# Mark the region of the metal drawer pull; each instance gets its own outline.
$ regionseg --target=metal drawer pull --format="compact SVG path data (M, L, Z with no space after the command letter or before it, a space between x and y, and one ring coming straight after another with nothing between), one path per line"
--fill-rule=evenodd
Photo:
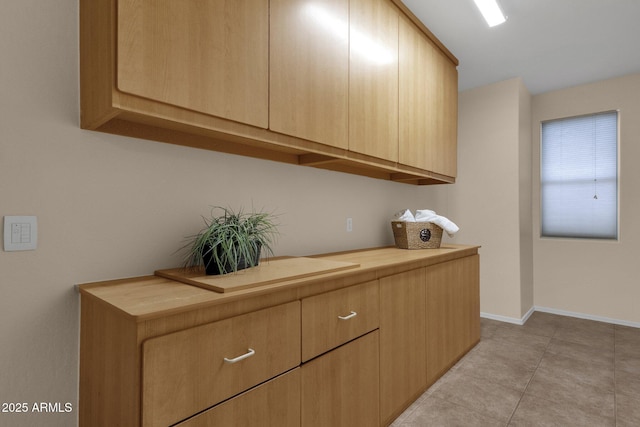
M247 353L232 359L226 358L225 356L224 361L227 363L232 364L238 362L254 355L255 353L254 349L249 348Z
M352 318L356 316L358 314L354 311L350 311L352 312L349 315L345 316L338 316L339 319L343 320L347 320Z

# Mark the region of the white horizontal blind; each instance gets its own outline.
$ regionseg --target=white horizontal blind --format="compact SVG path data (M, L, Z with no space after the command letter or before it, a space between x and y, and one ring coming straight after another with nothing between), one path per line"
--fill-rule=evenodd
M541 186L542 236L607 239L617 239L618 235L617 211L618 201L617 141L618 113L614 111L590 115L542 122L541 164Z

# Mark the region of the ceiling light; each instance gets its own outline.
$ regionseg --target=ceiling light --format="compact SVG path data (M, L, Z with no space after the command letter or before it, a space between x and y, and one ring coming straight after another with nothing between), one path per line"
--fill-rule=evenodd
M474 0L477 6L480 10L485 19L490 27L496 26L505 22L506 18L502 12L496 0Z

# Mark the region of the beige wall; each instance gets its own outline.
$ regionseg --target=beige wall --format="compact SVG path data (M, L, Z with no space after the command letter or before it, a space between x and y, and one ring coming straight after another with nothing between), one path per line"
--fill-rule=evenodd
M481 243L481 310L485 315L508 321L519 321L532 309L555 312L637 326L640 322L640 289L637 285L639 250L636 242L640 229L640 201L635 183L640 182L640 169L634 165L640 154L640 73L628 76L538 95L532 97L518 78L459 93L459 175L456 185L432 189L434 203L443 204L453 217L466 226L453 241ZM539 157L540 122L549 119L612 110L620 110L620 241L613 242L572 239L540 239Z
M533 265L532 212L532 150L531 119L532 97L522 81L520 81L519 90L519 116L518 121L519 133L518 137L519 163L519 190L520 268L520 309L521 317L526 316L534 306Z
M640 289L637 285L639 250L636 242L640 229L640 205L636 183L640 182L640 169L634 164L640 154L640 73L614 79L552 92L531 97L520 79L513 79L459 93L459 174L456 185L431 189L434 201L444 205L451 216L466 226L454 240L481 244L481 311L486 315L509 321L517 321L524 318L531 308L634 325L640 324ZM570 239L540 239L539 156L540 122L547 119L611 110L620 110L620 241L613 242Z
M637 280L640 275L640 251L638 243L640 239L640 202L638 187L640 183L640 168L637 164L640 154L640 73L623 77L538 95L533 98L533 158L534 162L533 215L535 299L535 306L559 311L638 324L640 320L640 287ZM574 239L558 239L540 238L539 156L540 122L545 120L603 111L619 109L619 241L601 241Z
M35 252L0 252L0 335L0 402L72 402L74 411L68 414L0 414L0 425L25 426L73 426L77 415L79 302L73 284L152 273L154 269L177 265L180 258L174 253L186 235L198 230L210 204L254 206L281 213L282 235L276 247L277 254L301 255L392 243L387 217L400 208L433 208L462 226L459 235L446 241L482 244L481 286L482 312L514 319L522 317L530 300L526 202L526 138L523 134L527 94L518 78L460 94L459 176L457 185L425 188L84 131L78 128L78 52L77 1L8 0L2 4L0 51L0 215L37 215L39 223L39 247ZM640 169L633 164L638 155L640 75L534 98L534 123L547 116L579 114L580 110L620 108L622 137L621 240L613 244L533 239L535 267L535 305L640 322L637 250L639 204L634 183L640 182ZM345 218L354 218L354 232L345 233ZM537 202L534 198L533 223L538 223Z
M444 201L453 218L464 226L454 240L481 244L481 313L517 323L532 306L531 275L530 239L531 231L530 215L526 210L530 203L530 175L528 166L530 141L528 108L530 97L521 79L517 78L459 93L458 177L456 185L435 190L437 200Z
M301 255L389 244L393 241L388 218L400 208L432 208L428 188L387 182L373 179L102 134L79 129L78 80L78 0L47 2L32 0L10 0L3 2L0 18L0 59L0 215L37 215L39 228L39 246L35 252L0 252L0 337L0 402L72 402L72 414L0 414L0 425L23 426L74 426L77 414L79 302L73 284L153 273L155 269L179 265L180 260L174 251L182 245L183 236L197 232L201 226L200 214L208 214L208 205L253 206L280 213L282 235L275 248L278 255ZM346 217L353 217L353 233L346 233Z

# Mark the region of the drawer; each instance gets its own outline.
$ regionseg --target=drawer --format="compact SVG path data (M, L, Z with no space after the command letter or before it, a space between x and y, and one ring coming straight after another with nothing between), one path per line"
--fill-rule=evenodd
M351 340L379 327L379 289L377 280L358 285L302 299L302 360L306 361Z
M227 401L190 419L176 425L176 427L199 427L222 426L247 427L261 426L286 427L300 427L300 369L297 368Z
M144 342L142 348L142 426L154 426L171 425L295 367L300 364L300 303L296 301L289 303L150 339Z

